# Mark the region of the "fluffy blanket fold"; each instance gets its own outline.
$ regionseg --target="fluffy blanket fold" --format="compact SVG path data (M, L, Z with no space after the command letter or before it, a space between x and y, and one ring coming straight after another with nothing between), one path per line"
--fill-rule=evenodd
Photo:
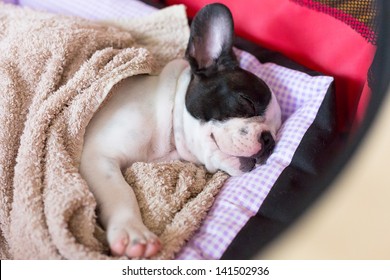
M121 80L132 75L157 73L166 62L183 55L188 38L187 18L183 7L177 6L163 10L145 19L127 21L116 26L88 21L78 18L61 16L0 4L0 212L0 259L104 259L109 258L102 234L96 222L96 202L78 171L79 161L85 128L93 115L104 102L113 86ZM175 254L196 229L210 206L216 193L227 177L224 173L207 174L203 168L187 163L174 162L155 164L136 163L126 173L126 179L135 187L146 224L161 237L164 247L158 258L172 258Z

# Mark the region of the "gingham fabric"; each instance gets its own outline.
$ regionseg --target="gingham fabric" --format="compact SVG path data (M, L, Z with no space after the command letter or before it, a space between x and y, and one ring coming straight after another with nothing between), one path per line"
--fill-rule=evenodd
M200 228L190 241L186 244L178 255L176 259L219 259L240 230L252 216L256 214L275 182L284 169L289 165L296 150L303 136L316 117L319 108L333 79L325 76L312 77L304 73L288 69L272 63L261 64L256 58L246 52L235 49L236 53L242 67L254 73L263 79L277 96L282 110L283 125L277 136L277 144L274 152L265 164L258 167L251 172L239 177L233 177L228 180L218 195L214 204ZM64 14L71 14L93 19L100 19L124 17L137 17L153 12L154 8L134 0L102 0L98 1L88 0L70 0L66 1L48 0L20 0L18 4Z
M12 2L16 4L30 7L41 10L68 15L74 15L90 19L108 19L122 17L130 18L143 16L155 11L155 8L136 0L100 0L96 1L92 0L68 0L64 1L52 0L2 0L8 2Z

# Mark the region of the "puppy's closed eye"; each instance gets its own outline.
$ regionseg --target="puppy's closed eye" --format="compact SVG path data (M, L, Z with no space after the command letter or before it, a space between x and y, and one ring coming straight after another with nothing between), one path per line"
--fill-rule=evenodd
M241 93L239 95L239 104L247 111L248 115L255 115L256 110L253 101L245 95Z

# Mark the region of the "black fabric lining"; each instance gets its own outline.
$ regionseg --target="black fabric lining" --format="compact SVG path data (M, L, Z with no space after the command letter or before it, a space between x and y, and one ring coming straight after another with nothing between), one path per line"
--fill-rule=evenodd
M166 1L150 0L140 0L138 1L143 2L148 5L156 8L161 9L167 6L165 2Z
M235 47L248 52L255 56L261 63L273 62L274 63L284 67L302 72L312 76L319 76L324 74L310 69L288 58L282 54L278 52L267 49L261 46L240 37L235 37Z
M327 188L328 184L321 184L326 177L326 169L339 150L340 145L343 141L340 136L335 134L335 116L332 115L335 110L334 94L333 87L330 87L315 119L313 123L309 128L303 138L294 155L290 165L284 170L269 193L256 215L249 220L232 242L223 255L221 259L247 259L252 257L262 249L289 225L314 202L317 197Z

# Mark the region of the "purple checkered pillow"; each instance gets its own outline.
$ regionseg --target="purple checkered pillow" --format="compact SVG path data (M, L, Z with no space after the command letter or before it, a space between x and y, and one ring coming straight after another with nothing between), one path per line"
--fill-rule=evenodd
M236 53L242 67L256 74L266 82L276 95L279 101L282 111L283 124L277 136L277 144L274 152L265 165L260 166L251 172L239 177L233 177L228 180L218 195L214 204L201 227L193 237L183 248L176 259L219 259L248 220L256 214L278 178L283 171L290 163L303 137L315 119L321 105L334 78L323 76L310 76L304 73L286 68L273 63L262 64L253 56L247 52L236 49ZM92 19L100 19L124 17L138 17L152 13L156 9L136 0L102 0L98 1L88 0L83 1L77 0L60 1L54 0L18 0L19 4L58 13L76 15Z

